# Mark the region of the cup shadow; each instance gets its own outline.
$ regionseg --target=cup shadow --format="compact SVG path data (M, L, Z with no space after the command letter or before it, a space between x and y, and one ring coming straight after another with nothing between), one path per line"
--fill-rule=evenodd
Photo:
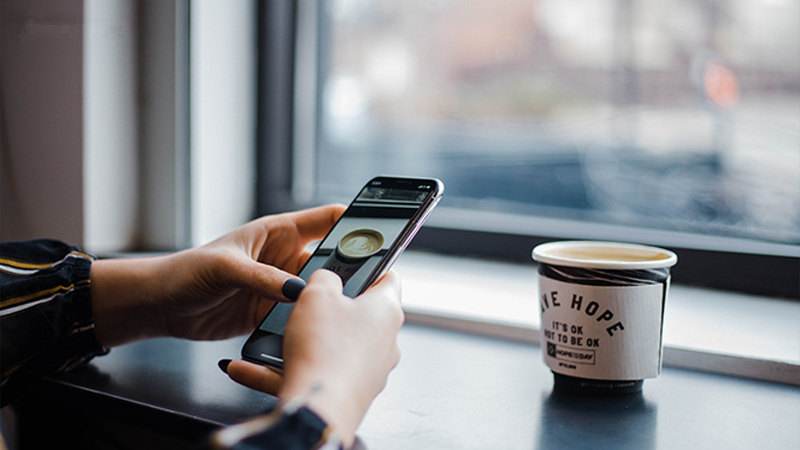
M540 418L538 439L534 448L539 449L588 449L609 448L654 449L656 445L657 415L657 405L647 401L641 393L631 394L612 397L585 396L554 390L543 401Z

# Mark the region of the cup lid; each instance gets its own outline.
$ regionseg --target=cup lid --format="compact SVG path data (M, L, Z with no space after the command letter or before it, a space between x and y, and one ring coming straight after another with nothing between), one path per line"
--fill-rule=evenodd
M635 244L599 241L558 241L537 245L532 252L532 256L535 261L542 263L569 267L603 269L635 270L642 269L669 268L677 263L677 256L674 252L657 247Z

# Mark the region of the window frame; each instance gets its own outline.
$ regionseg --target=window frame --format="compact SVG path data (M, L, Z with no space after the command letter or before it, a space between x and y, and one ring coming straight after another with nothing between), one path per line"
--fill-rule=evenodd
M411 249L524 263L531 263L530 250L538 243L563 239L597 239L644 243L668 247L678 254L679 262L673 271L673 282L800 300L800 246L768 243L752 240L596 223L583 223L572 220L528 217L440 208L414 240ZM314 205L314 153L319 142L317 128L320 111L316 97L322 75L318 51L325 39L327 26L320 12L321 4L314 0L259 2L258 57L257 204L257 216ZM467 213L471 215L468 222L452 219ZM470 223L470 228L454 225Z

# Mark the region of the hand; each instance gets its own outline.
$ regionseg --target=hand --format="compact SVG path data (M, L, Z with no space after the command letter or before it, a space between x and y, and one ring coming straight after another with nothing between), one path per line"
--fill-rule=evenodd
M330 205L297 212L263 217L253 221L206 245L163 257L96 261L92 267L91 286L92 305L98 339L103 345L112 346L144 337L170 336L194 339L223 339L252 331L276 301L287 301L282 292L283 284L294 276L310 255L304 248L311 241L321 239L335 223L344 210L344 205Z
M400 282L396 275L389 273L362 295L353 300L343 296L341 281L338 276L326 270L318 270L312 276L294 308L286 327L283 350L285 363L283 375L267 367L239 360L229 362L227 372L232 379L249 387L279 396L284 401L309 394L316 384L322 388L308 398L309 406L327 421L348 446L352 441L356 430L372 401L384 389L389 372L398 364L400 355L397 343L397 336L404 318L400 303Z

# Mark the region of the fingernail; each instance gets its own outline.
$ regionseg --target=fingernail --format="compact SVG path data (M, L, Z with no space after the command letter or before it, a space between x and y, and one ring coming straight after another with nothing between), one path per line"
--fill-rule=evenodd
M299 278L289 278L284 284L282 288L282 292L285 297L290 300L295 301L297 300L301 292L306 285L305 281Z
M218 364L219 368L225 373L227 374L227 371L228 367L232 360L230 359L219 359Z

